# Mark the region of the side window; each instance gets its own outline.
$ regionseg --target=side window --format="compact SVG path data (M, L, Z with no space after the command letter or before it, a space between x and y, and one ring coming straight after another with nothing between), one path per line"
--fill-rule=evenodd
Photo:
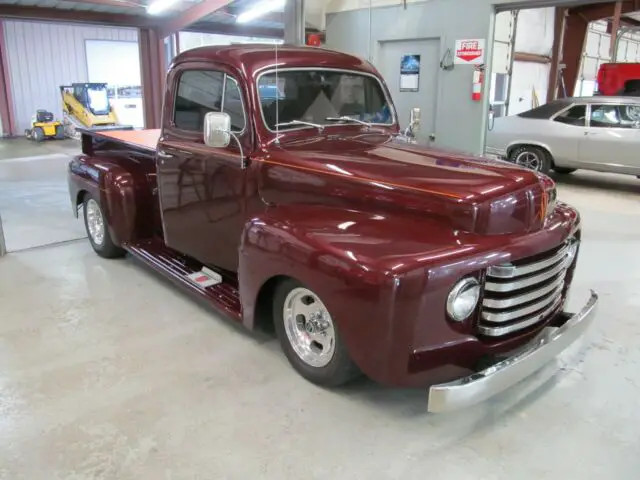
M592 105L591 109L590 126L592 127L601 128L622 127L619 112L619 107L616 105Z
M578 105L572 107L568 110L561 114L557 116L554 120L558 122L576 126L584 127L586 124L586 105Z
M623 127L638 129L640 128L640 105L636 104L636 105L622 105L619 107L620 117L621 123Z
M192 131L202 131L206 113L220 111L222 106L222 87L225 75L221 72L209 71L193 71L184 71L180 77L174 107L174 121L176 128Z
M242 100L242 95L236 81L227 75L225 90L225 94L223 107L223 111L229 114L231 121L231 129L238 132L243 130L245 126L245 118Z

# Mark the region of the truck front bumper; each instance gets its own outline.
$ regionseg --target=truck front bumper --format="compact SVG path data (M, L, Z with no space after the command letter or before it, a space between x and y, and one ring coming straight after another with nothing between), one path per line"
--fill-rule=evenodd
M455 381L432 386L429 391L428 406L428 412L441 413L466 408L486 400L510 387L541 369L582 336L594 319L598 298L597 294L592 291L590 299L580 312L568 318L564 324L559 327L547 327L532 341L515 354L486 369Z

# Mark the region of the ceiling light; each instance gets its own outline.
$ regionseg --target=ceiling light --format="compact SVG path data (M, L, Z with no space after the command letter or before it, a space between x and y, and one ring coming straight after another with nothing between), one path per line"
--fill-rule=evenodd
M247 23L252 21L268 13L279 10L283 8L285 4L285 0L265 0L260 2L250 9L240 14L237 18L237 23Z
M155 15L159 14L163 12L176 3L179 0L155 0L148 5L146 10L149 15Z

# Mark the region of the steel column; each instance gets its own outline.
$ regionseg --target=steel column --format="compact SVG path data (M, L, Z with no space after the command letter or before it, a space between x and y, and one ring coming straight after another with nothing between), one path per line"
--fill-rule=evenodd
M139 31L139 45L140 59L144 115L145 127L153 129L161 127L161 113L164 79L166 72L164 53L164 42L158 35L156 29L146 28L141 28Z
M563 76L567 91L567 97L573 97L581 62L583 49L586 39L588 21L579 15L569 15L566 20L566 24L562 52L562 61L566 66L563 72Z
M564 40L567 11L565 8L556 7L555 11L554 32L554 37L551 60L551 66L549 76L549 87L547 90L547 102L550 102L558 98L558 85L561 72L560 65L562 61L563 42Z
M620 24L622 8L622 1L618 0L614 7L614 14L611 29L610 49L610 53L611 61L614 62L616 61L618 41L617 40L620 28Z
M0 116L2 127L2 131L0 131L0 136L6 135L8 136L15 135L15 120L13 112L11 88L10 84L9 69L5 42L4 25L2 19L0 19Z
M0 215L0 257L4 256L6 253L6 245L3 230L2 223L2 219Z
M305 25L304 2L306 0L286 0L284 11L284 39L285 43L293 45L303 45L307 42L305 40L306 30Z

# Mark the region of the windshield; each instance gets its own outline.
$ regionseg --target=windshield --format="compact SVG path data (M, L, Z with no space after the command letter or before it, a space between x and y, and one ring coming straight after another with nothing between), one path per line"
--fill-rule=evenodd
M96 87L89 87L87 91L88 93L88 100L89 106L93 113L97 115L103 115L109 113L109 106L108 93L106 88Z
M336 119L347 124L348 120L339 117L347 117L364 122L389 125L393 123L392 113L378 78L358 73L326 70L287 70L278 72L277 77L275 71L264 74L259 78L258 90L265 122L269 129L275 130L276 123L280 123L280 129L297 128L302 126L295 122L306 122L319 125L336 124Z

